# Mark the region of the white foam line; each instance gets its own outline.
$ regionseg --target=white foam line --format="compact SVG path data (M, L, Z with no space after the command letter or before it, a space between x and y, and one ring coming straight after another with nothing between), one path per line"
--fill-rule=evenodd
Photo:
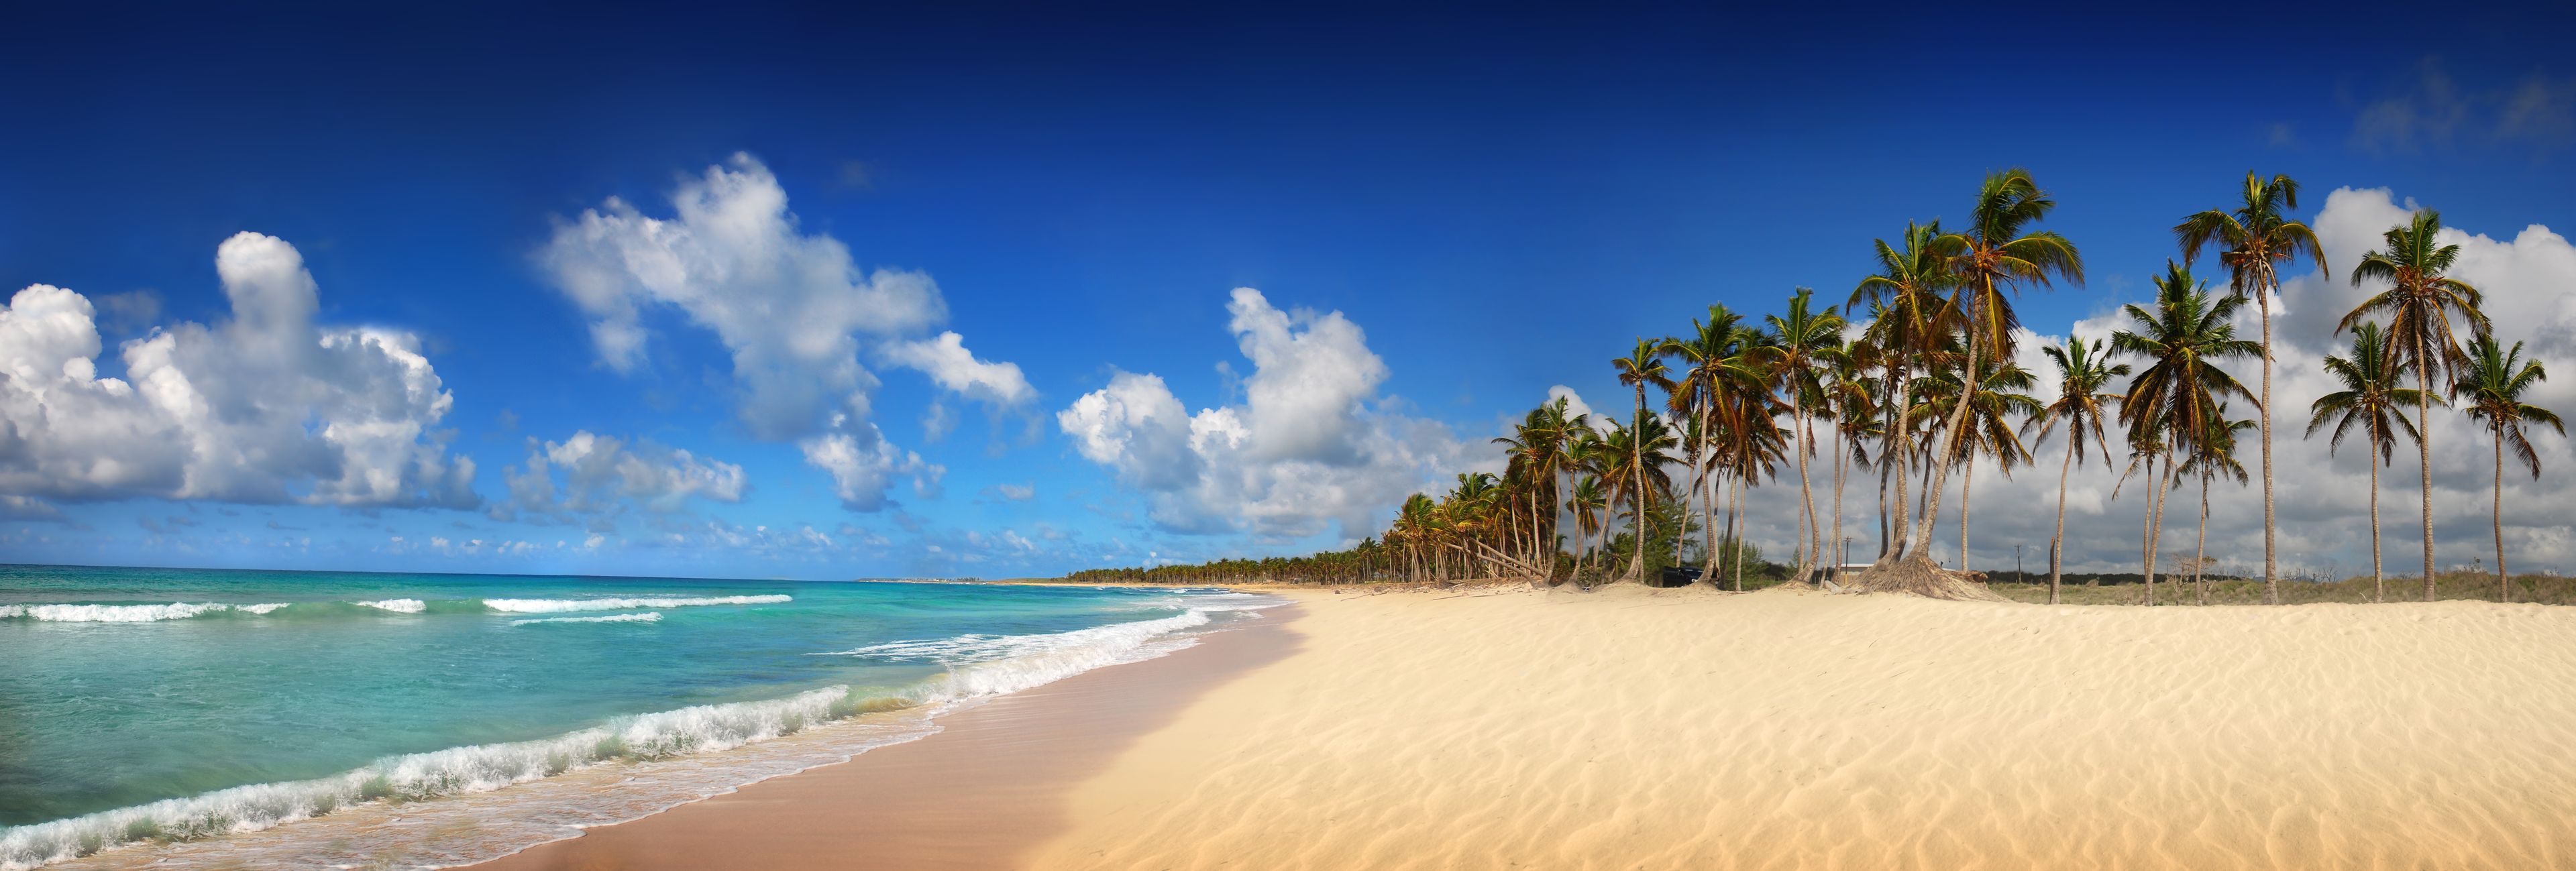
M489 598L481 600L485 607L498 611L516 613L544 613L655 608L664 608L785 603L793 600L791 596L780 594L767 595L743 595L716 597L658 597L582 599L578 600Z
M563 623L598 623L659 622L662 618L661 612L644 612L610 615L522 619L510 621L512 626L524 626L536 624Z

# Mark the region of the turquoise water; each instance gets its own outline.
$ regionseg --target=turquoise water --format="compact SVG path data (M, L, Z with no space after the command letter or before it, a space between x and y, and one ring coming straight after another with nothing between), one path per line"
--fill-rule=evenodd
M595 766L688 756L722 760L726 751L877 709L949 703L1013 690L1155 652L1181 634L1245 615L1257 597L1202 591L893 583L824 583L560 577L308 573L0 566L0 827L0 868L27 868L124 842L198 839L296 821L371 802L487 792Z

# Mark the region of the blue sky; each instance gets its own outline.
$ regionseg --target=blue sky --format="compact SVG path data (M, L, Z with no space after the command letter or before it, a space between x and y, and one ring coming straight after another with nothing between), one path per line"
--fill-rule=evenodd
M390 491L319 484L364 463L322 435L333 402L381 416L372 394L313 399L334 373L363 365L311 361L306 386L241 391L259 426L186 449L184 420L115 444L80 434L59 405L18 427L57 426L53 459L1 456L0 487L19 519L0 523L0 557L17 561L762 576L1019 575L1146 560L1306 550L1373 532L1380 496L1479 462L1499 424L1562 385L1605 405L1620 402L1606 362L1637 336L1675 333L1713 302L1764 312L1801 284L1838 299L1867 268L1868 241L1916 220L1958 215L1981 173L2028 166L2063 204L2048 224L2084 246L2092 281L2025 299L2024 321L2053 336L2143 294L2181 214L2221 205L2248 167L2297 176L2313 214L2338 187L2439 207L2453 226L2499 239L2576 222L2576 68L2563 60L2566 9L2405 10L2402 39L2368 9L2288 13L2253 46L2221 22L1997 11L1989 22L1880 9L1526 16L1459 10L1159 8L1100 13L961 6L944 9L667 9L641 14L490 7L420 20L316 9L30 20L1 38L13 135L0 138L0 285L65 287L87 301L100 335L95 377L136 380L120 347L202 323L196 380L289 378L289 369L228 369L230 305L216 249L245 231L272 238L234 250L256 283L285 247L310 275L318 307L303 342L362 327L406 336L447 400L417 397L393 417L416 425ZM568 286L566 232L616 197L641 219L676 219L674 199L714 180L782 195L794 223L768 239L846 247L854 292L919 293L872 283L881 268L932 284L942 317L752 318L773 291L811 303L832 288L693 274L662 292L623 286L589 306ZM1082 434L1083 402L1126 374L1152 374L1186 414L1237 407L1246 429L1222 458L1131 428ZM508 471L582 433L617 441L636 474L607 471L585 501L558 463L551 512L514 497ZM849 352L799 356L777 375L819 391L804 402L754 388L739 359L778 360L779 320L837 329ZM1013 366L1024 387L950 389L902 355L952 330L976 364ZM337 455L335 465L209 455L255 436ZM641 350L621 367L593 328L631 306ZM867 454L856 492L808 447L836 437ZM2564 523L2527 523L2536 559L2563 559ZM213 487L207 476L233 466L261 486ZM178 477L112 474L163 458ZM2318 560L2355 560L2346 544L2318 543ZM2462 501L2461 536L2484 529ZM763 335L728 339L722 317Z

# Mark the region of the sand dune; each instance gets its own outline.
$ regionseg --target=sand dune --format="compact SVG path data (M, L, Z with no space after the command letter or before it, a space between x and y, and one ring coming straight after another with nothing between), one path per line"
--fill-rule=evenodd
M2470 603L2159 609L2033 606L1775 591L1736 596L1633 588L1594 594L1303 596L1302 652L1212 690L1066 797L1074 825L1033 853L1039 868L2535 868L2576 866L2576 609Z

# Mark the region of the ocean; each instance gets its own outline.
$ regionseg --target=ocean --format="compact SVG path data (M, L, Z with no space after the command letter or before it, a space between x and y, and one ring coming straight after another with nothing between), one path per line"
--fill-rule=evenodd
M1189 646L1196 635L1253 619L1278 599L1216 590L870 582L813 582L0 566L0 869L158 862L154 867L436 867L489 859L590 826L623 820L935 731L938 715L992 696Z

